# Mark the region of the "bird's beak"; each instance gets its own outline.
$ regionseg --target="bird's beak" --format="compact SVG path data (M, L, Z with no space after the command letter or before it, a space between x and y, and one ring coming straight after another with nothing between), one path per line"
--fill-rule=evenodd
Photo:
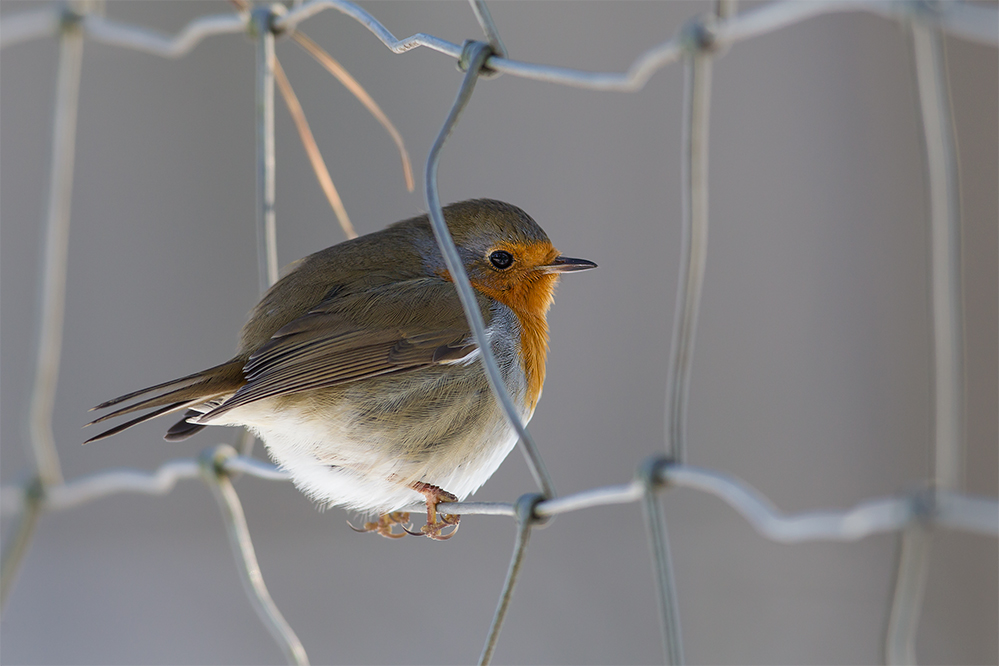
M597 264L589 260L559 256L550 264L544 266L545 272L552 273L561 273L583 271L592 269L597 267Z

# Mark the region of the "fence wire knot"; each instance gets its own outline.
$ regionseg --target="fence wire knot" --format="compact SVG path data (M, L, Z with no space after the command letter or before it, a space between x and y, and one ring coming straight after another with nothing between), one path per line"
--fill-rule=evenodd
M717 17L713 14L706 14L691 19L685 23L679 32L678 38L683 50L691 54L704 54L715 53L719 51L719 46L717 42Z
M515 511L517 519L522 525L541 526L548 524L554 516L542 516L537 513L536 509L539 504L547 499L543 494L537 493L527 493L518 498L515 503Z
M910 508L912 520L917 524L924 526L929 526L939 514L940 510L938 499L938 490L934 488L924 488L913 493L910 498Z
M493 47L489 44L485 42L470 39L463 42L460 56L456 64L459 71L463 72L467 72L470 66L474 61L479 49L485 50L486 54L483 58L483 63L480 67L478 72L479 78L486 79L490 79L498 77L501 73L486 66L485 62L494 55L497 55Z
M276 37L287 33L287 29L283 26L279 26L276 22L287 13L287 8L280 4L272 4L254 8L250 13L250 19L247 24L247 35L252 39L259 39L262 26Z
M675 464L675 462L669 455L656 454L646 459L639 467L636 474L637 480L642 484L646 491L654 493L669 486L666 473L667 468Z
M202 451L198 458L200 470L206 481L213 483L220 478L229 476L229 472L226 466L231 459L238 457L238 453L235 448L228 444L222 444L208 448Z
M43 506L46 499L46 489L44 481L39 475L34 475L25 485L23 491L23 496L24 500L27 505L34 505Z
M84 14L76 10L67 2L61 8L58 14L58 28L60 33L67 33L79 29L81 24L85 18Z

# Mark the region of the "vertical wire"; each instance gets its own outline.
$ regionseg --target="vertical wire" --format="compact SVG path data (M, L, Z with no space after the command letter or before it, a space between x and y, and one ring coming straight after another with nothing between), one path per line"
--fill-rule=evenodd
M41 495L46 487L60 485L63 479L52 423L62 347L64 324L70 215L75 153L75 143L82 60L83 34L74 16L67 13L63 18L55 99L42 281L40 296L36 369L29 411L29 442L36 470L37 493L27 490L29 500L25 503L11 539L5 541L0 561L0 609L6 600L31 541L41 508Z
M484 0L469 0L471 7L476 18L483 30L492 49L494 54L500 57L507 57L507 52L501 39L497 28L489 10Z
M675 308L667 382L666 427L668 456L677 463L685 463L687 443L687 412L693 351L706 260L708 227L707 206L707 172L711 63L711 56L701 52L687 54L684 63L685 77L683 131L683 190L682 201L683 217L681 261Z
M934 422L935 444L934 482L938 489L957 491L961 486L962 467L964 400L963 351L963 322L961 280L961 240L957 161L940 30L913 21L912 30L917 80L923 129L929 196L931 239L931 297L933 321L934 359L933 387L935 406Z
M275 68L274 34L271 28L272 13L270 8L266 7L254 11L252 22L257 35L256 56L255 100L256 114L256 218L259 292L263 295L278 279L278 264L276 246L276 225L275 202L276 195L275 124L274 94ZM236 446L242 455L251 455L256 438L249 430L243 429L238 437Z
M707 174L712 56L708 49L710 36L703 22L690 24L688 38L695 40L684 61L684 91L682 193L683 220L680 269L675 307L667 381L666 416L667 460L683 465L687 456L687 426L686 422L694 344L706 262L708 223L708 187ZM659 482L655 476L664 461L652 461L644 467L645 484L644 509L648 538L657 577L664 653L667 664L682 664L684 660L678 606L666 527L656 492ZM735 0L719 0L714 7L714 17L726 18L737 10Z
M644 463L638 474L644 486L643 505L648 541L656 575L665 664L671 666L678 666L684 663L684 657L676 589L666 527L657 492L663 482L660 475L670 460L662 458L653 458Z
M21 563L30 545L42 506L43 490L40 480L36 478L24 491L24 502L18 515L16 524L10 528L12 535L10 539L5 539L3 553L0 562L0 612L4 608Z
M303 646L294 631L282 615L267 590L255 553L245 516L238 496L227 474L222 467L226 459L238 455L235 449L224 444L212 449L207 449L201 456L202 474L212 491L223 513L228 537L238 564L241 582L259 618L267 628L284 653L289 664L304 665L310 663Z
M516 584L536 518L534 514L534 507L541 501L545 499L543 495L529 494L519 498L516 504L516 511L518 522L518 531L513 552L504 584L479 661L480 666L486 666L491 662L499 636L513 593Z
M227 444L204 452L202 458L203 474L222 510L244 591L262 623L266 626L285 654L287 661L292 664L308 664L308 659L303 646L274 603L263 580L241 504L230 477L219 465L225 458L240 454L250 455L256 439L253 433L244 428L237 438L238 451ZM278 280L278 268L276 246L275 189L275 145L274 114L275 66L274 35L271 27L272 7L261 7L253 12L252 23L257 39L255 64L256 68L255 92L256 114L256 172L258 276L261 295Z
M274 82L274 35L271 29L271 8L266 7L254 10L253 21L257 32L256 63L256 82L255 93L257 124L256 140L257 152L257 168L256 177L258 264L259 280L262 293L277 281L278 270L276 243L275 193Z
M957 162L940 31L913 20L911 29L920 115L923 129L926 170L929 191L931 299L933 330L934 462L933 484L936 492L958 490L961 484L964 406L963 347L963 323L960 262L960 213ZM894 589L885 632L885 659L888 664L916 663L915 642L929 565L930 538L925 527L917 524L906 529L902 535Z
M50 167L50 186L48 195L39 332L35 379L30 407L30 440L38 473L44 485L58 485L63 479L52 428L52 419L62 346L65 305L70 214L75 153L75 141L82 60L83 34L78 25L67 23L72 19L64 19L57 77L53 137Z
M715 0L714 7L714 15L720 20L724 21L734 16L737 11L738 0Z
M521 446L534 479L547 499L555 496L554 485L531 435L527 430L505 387L485 332L484 322L473 290L444 218L438 192L437 177L441 149L457 122L473 91L482 65L492 53L488 45L481 42L468 42L461 61L468 66L454 103L428 155L425 177L425 194L432 227L438 244L462 305L466 317L481 352L480 359L484 367L492 392L502 407L511 426L517 431Z
M907 528L902 532L896 569L896 575L884 643L884 660L887 665L895 666L916 664L915 641L923 595L925 590L929 560L929 535L926 528L918 524Z

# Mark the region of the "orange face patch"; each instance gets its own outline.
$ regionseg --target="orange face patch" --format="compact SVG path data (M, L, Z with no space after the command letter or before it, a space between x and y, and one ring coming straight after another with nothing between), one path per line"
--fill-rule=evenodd
M488 270L471 279L473 286L482 293L506 305L517 315L522 331L520 343L522 364L528 382L527 401L532 412L541 394L546 372L546 357L548 346L547 312L553 302L558 275L545 270L560 254L549 242L527 244L521 243L502 243L490 249L488 254L497 250L509 252L514 258L513 264L506 270ZM444 278L450 280L450 276L445 273Z
M544 271L544 267L550 265L560 254L550 243L521 244L517 243L504 243L490 250L504 250L514 255L514 262L508 270L491 272L484 278L473 283L477 289L511 308L517 316L522 330L521 341L521 356L523 367L528 383L527 401L530 409L534 409L541 394L546 372L546 359L548 344L547 312L553 302L558 275Z

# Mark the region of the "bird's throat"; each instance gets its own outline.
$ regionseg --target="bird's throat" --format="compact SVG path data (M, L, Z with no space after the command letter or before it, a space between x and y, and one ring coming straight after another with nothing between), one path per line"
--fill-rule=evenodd
M555 274L535 273L526 279L522 279L502 290L492 289L476 284L477 288L510 308L517 316L521 329L520 346L522 367L527 380L527 392L526 399L527 407L533 412L541 395L546 373L546 359L548 348L548 336L547 313L554 299L554 292L558 279Z

